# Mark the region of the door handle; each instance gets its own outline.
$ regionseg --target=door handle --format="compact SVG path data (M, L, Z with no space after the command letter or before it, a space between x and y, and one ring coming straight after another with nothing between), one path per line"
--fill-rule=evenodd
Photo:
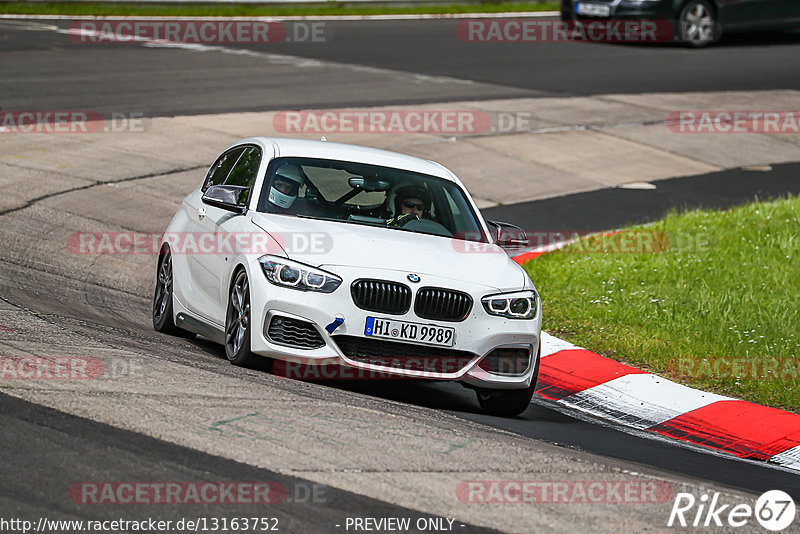
M203 220L202 219L206 216L206 210L204 207L200 207L197 212L199 219Z

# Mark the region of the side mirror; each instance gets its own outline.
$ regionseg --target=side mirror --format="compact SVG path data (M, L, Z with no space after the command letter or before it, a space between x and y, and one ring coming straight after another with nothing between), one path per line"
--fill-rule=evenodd
M202 196L202 202L206 204L239 214L245 214L247 211L247 201L249 196L250 188L242 186L230 185L215 185L208 188Z
M496 244L506 251L517 251L525 248L529 246L529 240L524 230L517 226L509 223L494 221L487 221L491 229L494 229L493 236Z

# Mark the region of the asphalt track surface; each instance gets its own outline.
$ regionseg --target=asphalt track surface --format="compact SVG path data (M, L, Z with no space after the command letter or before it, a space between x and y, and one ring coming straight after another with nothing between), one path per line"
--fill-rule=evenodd
M541 96L569 96L628 93L797 89L800 85L800 34L775 33L730 35L715 47L694 51L670 44L638 45L583 43L467 43L457 39L457 20L382 21L326 21L326 42L211 45L206 51L151 47L130 43L84 44L46 27L68 28L69 22L0 20L0 107L7 110L88 109L104 113L125 112L156 116L258 110L380 105ZM296 69L298 58L324 62Z
M488 219L512 223L530 231L541 232L540 236L545 240L551 234L557 236L559 232L594 232L614 229L631 224L647 223L661 218L671 211L686 211L694 209L722 209L749 202L800 194L800 163L772 165L769 171L760 170L734 169L696 176L660 180L654 183L656 189L638 189L610 188L485 209L481 213Z
M160 521L217 517L253 517L253 505L244 503L207 505L190 503L182 506L165 506L155 503L131 507L124 504L75 506L81 499L80 493L73 493L72 503L65 504L64 495L70 491L71 481L91 480L100 473L112 480L234 482L251 483L255 481L270 483L275 489L276 504L263 506L259 516L271 519L283 532L330 532L345 524L346 516L361 516L366 510L378 517L410 517L413 525L418 519L430 516L355 494L320 485L314 485L302 480L200 452L121 429L66 414L0 393L0 422L4 430L0 436L0 444L5 452L0 468L5 484L0 495L3 516L73 520L104 520L110 517L132 521L150 517ZM460 524L460 532L494 532L489 529Z
M709 50L691 51L671 46L563 45L492 45L459 43L452 21L334 23L334 40L324 45L269 45L268 52L471 81L467 84L444 79L408 97L407 84L387 84L387 79L402 80L402 75L334 68L324 71L332 77L322 80L318 68L301 73L262 68L261 58L124 45L89 46L70 42L66 35L39 29L15 29L3 22L0 38L0 104L5 109L90 109L162 115L274 109L290 107L359 105L530 96L562 96L607 93L798 88L797 67L800 60L800 36L764 35L748 40L737 35ZM63 494L71 483L101 472L106 480L178 479L277 480L291 487L295 479L0 395L4 480L13 482L0 489L2 509L36 517L51 509L79 517L108 516L109 509L63 508ZM436 410L535 440L593 454L630 469L714 483L756 492L779 487L800 499L800 478L796 474L699 452L582 421L537 404L516 419L500 419L481 414L472 392L453 384L338 383L323 384L327 395L384 409L384 399ZM751 179L751 171L728 171L702 177L658 182L654 191L612 189L486 210L485 216L519 224L525 228L600 230L653 219L671 208L728 206L759 197L798 192L797 166L785 165ZM91 333L118 346L131 346L193 366L201 366L257 384L264 379L228 366L219 347L202 341L176 341L166 346L150 329L147 296L120 295L99 286L67 285L60 279L5 260L0 263L2 295L5 301L43 315L62 328ZM309 515L307 503L287 503L275 511L289 523L299 521L307 531L331 531L330 524L348 513L415 516L416 512L327 487L329 501ZM159 509L158 514L192 514Z

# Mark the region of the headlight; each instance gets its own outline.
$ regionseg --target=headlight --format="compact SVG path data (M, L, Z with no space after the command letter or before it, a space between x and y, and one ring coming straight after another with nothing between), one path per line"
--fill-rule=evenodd
M535 291L530 290L511 293L507 293L483 297L481 301L486 312L492 315L515 319L532 319L536 317L537 313L537 295Z
M326 293L330 293L336 290L343 280L338 276L320 269L278 256L266 255L261 257L259 261L268 280L275 285L306 291L316 291Z

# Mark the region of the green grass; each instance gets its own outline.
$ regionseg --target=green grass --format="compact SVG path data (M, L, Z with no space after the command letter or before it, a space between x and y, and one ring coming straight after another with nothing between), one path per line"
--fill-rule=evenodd
M331 16L352 15L419 14L478 13L486 13L558 10L558 2L535 2L517 3L511 2L463 3L402 6L380 5L355 5L330 1L312 5L236 4L146 4L99 2L0 2L0 13L11 14L90 16L126 15L131 16L299 16L316 15Z
M800 413L800 234L800 198L793 197L775 201L754 203L723 211L697 211L671 214L656 223L627 229L652 232L669 237L669 244L659 240L662 251L654 253L578 252L594 249L584 243L529 261L525 266L543 297L545 329L595 352L674 379L685 384Z

